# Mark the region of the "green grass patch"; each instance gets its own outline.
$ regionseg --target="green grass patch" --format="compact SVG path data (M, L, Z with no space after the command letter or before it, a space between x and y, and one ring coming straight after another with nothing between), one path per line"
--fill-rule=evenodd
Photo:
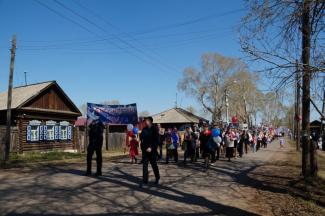
M85 155L81 153L75 153L59 151L53 151L49 152L30 152L21 154L11 153L10 155L9 164L29 163L39 162L54 161L60 160L77 159L84 158Z

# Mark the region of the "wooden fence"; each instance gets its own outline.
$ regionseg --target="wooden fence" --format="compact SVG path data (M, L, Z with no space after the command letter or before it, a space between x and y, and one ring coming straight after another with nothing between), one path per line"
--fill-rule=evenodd
M126 141L126 134L124 133L108 133L106 129L105 129L103 133L103 151L112 151L121 150L125 147ZM76 129L75 134L76 146L75 144L76 148L79 152L86 152L88 144L88 135L87 137L85 136L86 132L82 131L77 128Z
M18 152L19 146L19 136L18 127L11 127L11 139L10 152ZM5 140L6 132L6 126L0 126L0 141L1 145L4 144Z

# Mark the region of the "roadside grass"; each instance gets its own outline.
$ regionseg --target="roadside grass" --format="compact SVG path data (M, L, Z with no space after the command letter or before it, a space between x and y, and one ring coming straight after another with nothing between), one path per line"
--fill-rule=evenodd
M318 155L318 165L319 171L318 173L319 177L325 180L325 151L320 152L319 150L317 157Z
M49 152L31 152L20 154L13 153L10 155L10 159L9 159L11 164L22 163L33 163L38 162L53 161L60 160L79 159L85 157L85 154L81 153L75 153L59 151L51 151Z
M0 162L0 168L5 168L20 167L27 166L33 164L51 164L74 163L82 163L86 161L86 152L80 153L69 152L59 151L48 151L46 152L27 152L22 154L14 153L10 153L9 161L4 164ZM119 150L107 151L102 152L103 156L103 160L109 160L118 157L127 155L129 151L124 151L124 149L117 149ZM96 154L94 153L93 159L95 160Z
M302 204L307 205L310 209L314 209L316 212L320 210L325 213L325 208L324 210L325 202L325 156L324 152L318 152L318 176L316 177L304 179L302 176L297 177L296 180L290 182L291 191L293 191L293 194L304 196L304 200L300 199ZM290 154L289 161L293 164L299 169L301 168L301 153L293 150L294 154ZM294 142L291 142L291 145L294 145Z

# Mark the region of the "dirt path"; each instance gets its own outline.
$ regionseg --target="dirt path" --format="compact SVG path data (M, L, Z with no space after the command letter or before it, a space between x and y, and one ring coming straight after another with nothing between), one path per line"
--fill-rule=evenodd
M83 176L84 164L72 164L61 166L48 166L24 168L16 168L0 171L0 214L7 215L175 215L179 214L186 215L281 215L285 214L298 215L318 215L322 209L314 206L309 206L290 194L287 186L299 175L297 166L288 164L288 159L292 152L292 148L278 149L278 142L273 142L267 149L263 149L254 154L250 153L241 158L228 162L223 159L219 161L205 173L201 163L184 165L182 163L166 165L160 163L161 185L157 187L139 188L142 170L141 165L130 165L127 158L104 163L104 177L96 178ZM297 205L303 207L296 212Z

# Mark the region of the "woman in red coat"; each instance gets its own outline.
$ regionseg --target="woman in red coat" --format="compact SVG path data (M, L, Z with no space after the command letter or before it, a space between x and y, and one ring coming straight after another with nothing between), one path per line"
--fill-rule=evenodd
M138 150L139 142L137 140L135 135L132 135L132 138L129 145L130 149L130 150L129 154L130 152L131 163L133 164L134 162L137 163L137 159L136 157L138 154Z

